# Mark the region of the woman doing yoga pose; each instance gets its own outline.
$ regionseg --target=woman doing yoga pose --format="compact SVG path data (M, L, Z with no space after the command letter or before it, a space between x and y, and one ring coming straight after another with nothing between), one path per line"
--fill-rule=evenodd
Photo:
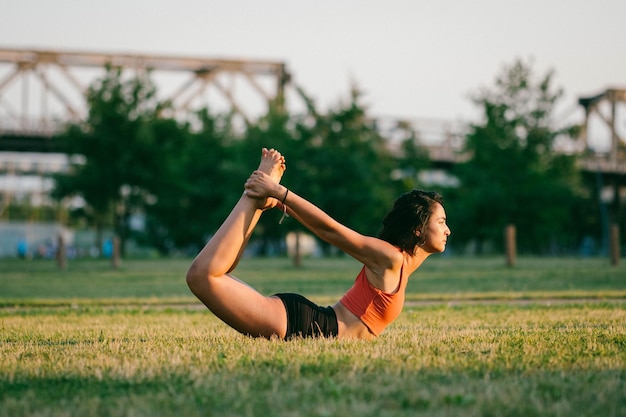
M431 254L443 252L450 233L441 197L438 193L414 190L401 195L383 220L383 225L378 237L365 236L341 224L310 202L280 184L285 168L285 159L277 150L263 148L259 166L246 181L244 192L226 220L193 261L187 273L187 282L191 290L216 316L241 333L256 337L289 339L295 337L329 337L370 339L379 335L402 311L408 278ZM363 265L353 285L336 304L326 307L319 306L298 294L284 293L264 296L232 275L260 217L265 210L277 207L298 221L319 238L350 255Z

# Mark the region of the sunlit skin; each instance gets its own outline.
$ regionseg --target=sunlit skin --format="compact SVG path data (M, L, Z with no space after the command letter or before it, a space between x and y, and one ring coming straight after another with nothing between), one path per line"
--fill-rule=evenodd
M442 205L438 203L435 203L432 208L431 215L427 224L426 230L425 243L420 248L429 253L440 253L444 251L446 246L447 240L451 233L451 231L447 224L447 220L445 211Z

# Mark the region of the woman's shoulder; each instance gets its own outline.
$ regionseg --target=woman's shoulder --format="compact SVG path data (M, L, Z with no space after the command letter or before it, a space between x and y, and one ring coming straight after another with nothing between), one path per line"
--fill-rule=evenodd
M398 248L391 246L394 249L390 251L385 251L384 256L381 256L378 263L374 265L365 265L364 270L366 276L369 282L375 287L385 292L391 292L396 288L401 277L404 266L404 253Z
M363 262L365 266L374 271L381 273L386 270L400 268L404 261L404 253L400 248L377 238L371 238L377 242L374 250L370 251L370 256L368 256L367 261Z
M386 252L386 254L389 259L390 269L398 269L402 267L405 261L405 253L400 247L393 245L389 244L389 248Z

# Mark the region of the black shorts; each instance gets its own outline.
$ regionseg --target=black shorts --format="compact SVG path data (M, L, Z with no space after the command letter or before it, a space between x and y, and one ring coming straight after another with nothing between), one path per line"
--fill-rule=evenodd
M322 307L317 305L299 294L287 293L281 293L274 295L281 299L285 307L287 314L287 331L285 337L286 340L296 337L335 337L338 333L338 324L336 314L332 307Z

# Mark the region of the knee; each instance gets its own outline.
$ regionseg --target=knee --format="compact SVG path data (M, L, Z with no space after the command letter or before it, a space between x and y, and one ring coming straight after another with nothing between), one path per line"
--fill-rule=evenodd
M203 283L206 285L207 279L206 274L207 273L203 274L201 269L195 263L190 266L187 272L186 277L186 282L191 291L195 294L199 290Z

